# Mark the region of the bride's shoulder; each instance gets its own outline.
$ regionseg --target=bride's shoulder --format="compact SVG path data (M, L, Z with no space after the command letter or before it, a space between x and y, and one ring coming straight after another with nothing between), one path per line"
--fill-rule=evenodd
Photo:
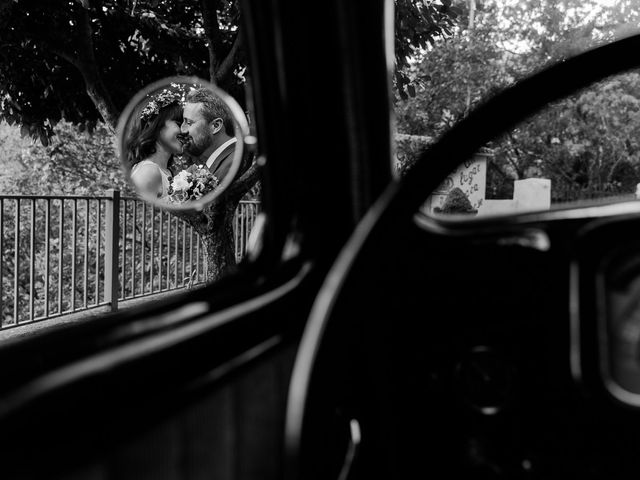
M134 165L131 169L131 175L144 173L147 174L151 174L155 172L159 172L159 168L157 164L150 160L142 160Z
M141 161L132 167L131 176L134 181L138 179L142 180L142 179L155 181L161 178L161 173L158 165L153 162L149 161L150 162Z
M134 164L132 168L140 168L148 166L149 167L157 166L157 164L150 159L144 159L142 160L141 160L135 164Z

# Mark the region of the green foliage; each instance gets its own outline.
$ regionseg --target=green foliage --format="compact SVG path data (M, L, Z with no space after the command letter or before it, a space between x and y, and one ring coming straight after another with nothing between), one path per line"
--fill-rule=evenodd
M436 138L467 115L477 105L514 82L518 78L522 76L516 56L501 49L498 35L500 15L497 5L491 2L484 2L476 13L473 29L468 29L468 17L459 16L455 36L446 39L442 39L432 48L422 54L408 70L407 74L416 86L417 92L415 98L396 101L396 112L399 131L406 134L427 136Z
M640 13L627 1L618 1L614 7L608 7L595 0L527 0L520 2L505 0L476 1L474 22L469 24L467 1L457 3L459 14L455 19L455 26L449 29L454 35L437 37L432 47L414 51L413 61L406 64L405 74L416 90L415 98L404 98L396 102L398 129L401 133L430 136L436 138L466 115L479 104L515 82L552 63L558 62L586 49L637 30L640 23Z
M445 131L458 122L479 104L520 79L553 63L561 61L586 49L638 30L640 14L632 1L622 0L609 7L595 0L527 0L520 2L505 0L477 1L474 21L470 22L469 10L461 7L452 36L438 38L434 45L415 57L405 71L417 89L415 97L396 101L397 130L403 134L437 139ZM633 192L639 179L638 139L638 76L633 73L608 80L552 106L492 144L495 156L488 161L487 198L512 198L514 180L532 177L550 178L552 182L552 201L564 201Z
M512 180L533 177L548 178L552 180L552 201L557 202L632 193L640 179L640 73L630 72L604 80L570 97L553 104L514 129L494 145L493 169L488 178L488 194L499 198L506 179Z
M49 145L45 147L38 142L20 138L19 130L15 127L0 123L0 138L4 152L3 169L0 175L0 194L67 195L104 195L107 189L114 188L119 189L125 194L134 194L125 180L113 143L113 135L103 123L98 123L92 132L80 131L68 122L59 122L54 129L55 135Z
M416 162L420 154L425 151L432 142L431 138L417 135L397 134L395 135L396 155L396 167L399 175L404 176Z
M3 2L0 8L0 57L0 118L11 124L21 125L23 134L47 143L57 122L63 119L92 129L102 117L95 101L104 101L106 109L117 115L136 92L151 82L167 76L181 74L210 78L208 44L214 45L217 61L210 68L217 69L230 50L237 34L239 12L234 0L215 2L219 7L213 19L216 24L207 36L205 19L198 0L156 0L83 2L67 0L21 0ZM218 79L219 85L242 101L242 64L238 55L228 75Z
M87 2L68 0L19 0L3 2L0 7L0 42L2 46L0 68L0 119L21 126L23 135L38 139L46 146L53 133L53 127L62 119L92 129L101 118L111 124L132 96L144 86L160 78L180 74L209 78L214 72L218 84L243 104L246 63L242 45L235 51L233 47L239 33L240 13L236 0L224 0L208 3L195 0L140 0L133 2L110 0ZM435 38L452 35L460 8L450 0L435 3L416 0L396 0L395 53L397 68L394 80L401 97L415 94L415 85L406 71L415 56L435 43Z
M458 214L462 213L466 214L477 213L477 210L473 208L468 198L460 188L454 187L447 195L442 207L437 207L433 210L437 213L450 214Z
M395 0L395 51L396 69L394 79L394 84L400 97L405 99L411 96L415 96L415 86L407 70L412 59L422 51L435 44L435 38L452 35L455 24L455 18L460 14L460 8L450 0L444 0L439 4L417 0Z

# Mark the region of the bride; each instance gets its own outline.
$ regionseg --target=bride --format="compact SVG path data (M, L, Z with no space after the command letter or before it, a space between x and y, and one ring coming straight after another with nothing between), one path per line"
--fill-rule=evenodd
M150 100L135 119L129 136L127 156L130 168L130 177L137 190L143 197L162 198L168 194L171 176L169 168L172 157L182 152L183 146L180 140L180 127L182 120L182 106L180 93L165 89Z

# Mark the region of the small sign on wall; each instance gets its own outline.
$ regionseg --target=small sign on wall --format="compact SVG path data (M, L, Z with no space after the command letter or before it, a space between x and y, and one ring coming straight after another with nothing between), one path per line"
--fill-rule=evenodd
M442 208L448 193L456 187L461 189L467 197L475 210L479 210L485 200L486 184L487 158L491 153L480 150L472 159L466 161L447 177L444 182L440 185L428 199L424 207L424 213L433 213L435 208Z

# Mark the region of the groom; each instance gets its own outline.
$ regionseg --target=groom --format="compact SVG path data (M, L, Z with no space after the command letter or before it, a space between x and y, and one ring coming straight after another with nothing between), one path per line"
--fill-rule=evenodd
M205 88L200 88L190 91L186 96L181 127L182 136L185 140L184 148L186 152L207 166L212 173L221 183L227 174L232 164L237 140L234 134L234 124L229 110L220 98L211 91Z

